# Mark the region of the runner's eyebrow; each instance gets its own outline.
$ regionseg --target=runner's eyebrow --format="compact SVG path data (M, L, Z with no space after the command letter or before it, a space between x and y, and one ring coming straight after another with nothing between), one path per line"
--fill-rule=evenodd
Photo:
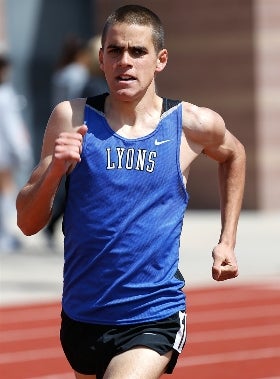
M119 45L115 44L111 44L107 46L107 49L112 48L123 48Z
M131 46L130 49L136 50L140 50L144 52L147 52L148 50L146 47L142 46L138 45L140 46L134 45L136 46Z
M134 49L132 50L137 50L148 51L148 50L145 46L139 45L132 45L131 47L131 44L128 48L129 50ZM107 49L125 49L126 47L122 45L116 44L111 44L107 46Z

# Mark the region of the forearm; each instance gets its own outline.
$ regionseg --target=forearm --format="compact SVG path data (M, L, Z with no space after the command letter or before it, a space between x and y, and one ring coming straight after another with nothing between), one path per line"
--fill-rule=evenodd
M244 148L241 143L237 142L236 145L236 149L233 156L224 162L219 164L219 176L221 216L222 230L221 228L220 242L224 243L233 248L234 248L236 241L237 226L242 204L245 180L245 172L246 160Z
M55 195L61 179L61 177L54 173L48 168L41 176L34 172L32 180L22 189L18 195L16 203L17 211L17 222L19 227L25 235L34 235L44 227L45 227L50 218Z

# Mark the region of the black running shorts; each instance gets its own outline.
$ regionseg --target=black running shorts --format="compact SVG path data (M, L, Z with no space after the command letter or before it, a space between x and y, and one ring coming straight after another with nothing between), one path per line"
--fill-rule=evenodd
M111 359L117 355L138 346L145 346L163 355L173 350L171 359L166 369L166 374L171 374L176 364L178 357L184 346L186 339L186 316L185 312L179 312L167 318L160 320L148 323L120 326L99 325L74 321L70 318L62 311L62 318L60 336L62 346L67 359L74 370L79 373L87 375L96 375L97 379L102 378Z

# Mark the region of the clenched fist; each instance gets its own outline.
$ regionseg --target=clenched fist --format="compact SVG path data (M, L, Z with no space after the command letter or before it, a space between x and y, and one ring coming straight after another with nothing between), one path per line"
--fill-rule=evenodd
M229 279L234 278L238 276L238 268L236 258L233 249L221 243L220 242L213 250L212 254L213 258L212 275L213 279L217 281L223 281Z
M82 125L74 132L64 132L60 133L58 137L55 141L55 145L53 155L53 166L63 174L71 172L77 163L80 162L82 149L83 138L87 131L87 125Z

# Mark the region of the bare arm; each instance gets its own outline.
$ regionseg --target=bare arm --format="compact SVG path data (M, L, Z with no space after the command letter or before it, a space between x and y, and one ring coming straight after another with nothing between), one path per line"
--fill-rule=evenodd
M30 235L35 234L45 226L50 218L54 199L56 192L62 177L72 169L76 163L80 161L80 156L83 136L87 129L85 125L80 126L83 122L83 112L84 104L82 100L70 102L63 102L56 107L50 117L45 133L40 161L38 165L34 170L29 180L19 193L16 201L18 225L25 235Z
M245 152L241 143L227 131L225 135L224 142L217 150L211 148L205 150L206 154L219 161L219 177L221 216L222 228L219 243L213 250L213 257L214 261L212 269L212 274L214 279L221 281L238 275L238 268L234 251L236 240L237 227L242 203L244 189L245 175Z
M218 114L210 110L198 108L194 123L189 132L189 138L200 144L204 153L211 158L217 161L219 165L219 180L220 196L221 218L221 232L218 245L213 250L213 260L212 275L214 279L220 281L238 276L238 270L237 263L234 251L236 240L237 228L243 197L245 178L245 153L243 145L225 128L224 122Z

